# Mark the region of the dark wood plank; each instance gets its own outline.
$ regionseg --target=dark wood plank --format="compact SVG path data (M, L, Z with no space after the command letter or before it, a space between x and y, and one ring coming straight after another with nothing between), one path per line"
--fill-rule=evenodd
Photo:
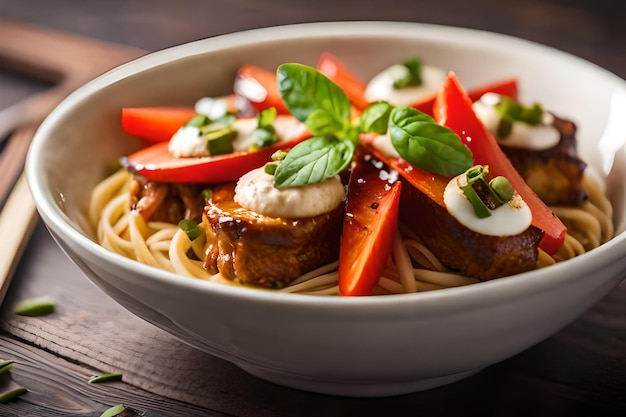
M0 338L0 356L5 357L9 356L16 362L9 374L0 375L0 384L9 380L15 384L29 389L20 398L0 406L0 415L6 416L12 413L17 416L84 416L91 415L98 416L105 410L117 404L122 404L144 414L146 417L155 416L221 416L225 415L207 409L158 396L121 382L94 384L87 383L89 379L100 372L68 361L44 350L4 334Z

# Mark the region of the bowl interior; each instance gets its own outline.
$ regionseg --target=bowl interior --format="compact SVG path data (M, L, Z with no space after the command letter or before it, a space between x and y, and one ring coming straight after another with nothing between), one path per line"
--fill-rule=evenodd
M617 233L623 234L625 228L624 209L626 181L625 143L626 139L626 119L619 116L626 113L626 83L622 79L585 61L555 50L511 37L464 29L419 24L370 22L341 22L287 26L250 31L207 39L153 53L116 69L87 84L69 97L48 117L37 132L27 162L28 179L39 209L46 222L64 232L94 238L86 222L87 205L92 188L105 177L108 163L141 147L140 141L125 134L120 127L120 108L133 106L192 105L199 97L231 94L235 72L243 64L253 64L271 69L284 62L298 62L314 66L323 51L334 53L364 81L390 64L401 62L410 55L416 55L426 63L455 71L465 89L508 78L518 78L522 101L541 102L545 108L578 124L579 151L587 163L604 179L613 205Z

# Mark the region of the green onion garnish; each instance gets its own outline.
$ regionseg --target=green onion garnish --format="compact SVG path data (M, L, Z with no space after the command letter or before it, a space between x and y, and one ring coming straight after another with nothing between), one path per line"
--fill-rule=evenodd
M193 241L205 233L204 229L198 225L195 221L188 219L182 219L178 224L179 228L183 230L187 235L190 240Z
M399 89L409 87L414 87L421 86L423 83L421 75L422 69L422 64L420 60L415 57L411 57L406 60L403 64L408 70L407 75L402 78L395 81L393 85L394 88Z
M498 138L502 139L507 137L511 132L514 123L517 122L525 123L532 126L537 126L542 123L544 111L540 105L535 103L531 106L525 106L510 97L502 96L499 103L495 104L495 108L501 116L501 120L497 132Z
M35 297L23 300L17 304L14 310L15 314L23 316L36 317L45 315L49 314L53 312L56 305L56 300L49 296L42 296L38 297Z
M93 384L98 383L114 382L121 381L122 379L122 374L116 373L106 373L101 375L93 377L88 380L88 382Z
M488 166L482 166L478 165L473 167L466 172L466 176L467 184L461 188L463 192L470 202L477 217L484 218L491 216L490 211L510 201L513 197L515 192L513 187L507 179L501 176L497 176L487 183L486 176L488 173Z

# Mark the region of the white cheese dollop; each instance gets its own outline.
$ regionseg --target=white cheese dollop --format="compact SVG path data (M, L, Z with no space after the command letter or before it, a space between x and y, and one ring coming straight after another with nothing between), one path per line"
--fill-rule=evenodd
M413 104L422 99L436 94L441 85L446 78L447 74L443 69L426 65L422 66L422 80L423 84L420 86L400 88L394 88L394 82L406 76L409 70L403 65L393 65L375 76L370 80L365 89L365 97L369 102L380 101L386 101L395 106L404 106Z
M168 147L170 153L174 158L197 157L210 156L205 138L200 135L200 131L197 127L191 126L183 126L171 137ZM258 125L257 118L243 118L235 120L233 127L236 131L237 135L233 140L233 152L245 152L249 150L254 141L253 134ZM303 135L307 129L305 124L290 116L278 115L273 124L279 141L292 139Z
M345 199L345 189L338 176L331 178L320 183L305 186L278 188L274 187L274 176L266 173L263 166L247 173L241 177L236 186L234 199L238 204L247 209L269 217L294 218L302 218L315 216L332 211Z
M307 130L306 125L293 117L286 115L278 115L272 123L274 127L278 141L290 140L297 137L304 135ZM236 119L234 126L238 133L237 137L233 141L233 150L236 152L244 152L250 149L254 142L253 134L258 125L257 118Z
M215 120L227 114L229 109L228 100L225 98L219 98L205 97L198 100L195 104L194 108L196 113L204 115L208 117L213 120Z
M523 232L531 225L532 215L530 209L517 192L511 201L498 207L494 210L490 210L491 216L484 218L478 218L474 212L472 205L463 192L461 188L467 184L466 177L466 172L450 180L444 192L444 202L449 213L454 217L462 224L471 230L484 235L495 236L506 236L515 235Z
M206 140L200 133L200 129L194 126L182 126L172 137L168 145L169 152L173 157L177 158L209 156L209 152L207 147Z
M560 133L552 124L554 120L554 115L544 111L543 124L537 126L533 126L523 122L514 122L512 128L511 133L505 138L497 138L499 143L503 145L534 150L541 150L548 149L557 145L560 140ZM481 120L485 126L495 136L500 123L501 117L494 106L500 101L500 95L493 93L486 93L477 101L473 104L473 108L476 114Z

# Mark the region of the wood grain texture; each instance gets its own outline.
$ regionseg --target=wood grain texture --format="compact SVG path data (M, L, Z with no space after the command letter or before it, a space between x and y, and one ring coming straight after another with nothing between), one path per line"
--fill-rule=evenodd
M124 402L149 417L160 416L316 416L469 416L585 416L614 417L626 415L626 283L572 324L548 340L516 356L455 384L414 394L388 398L359 399L332 397L285 388L254 378L233 365L196 350L127 312L89 282L58 248L42 224L38 223L0 312L0 358L17 360L8 378L28 388L29 392L8 404L0 405L0 416L97 416L109 406ZM235 0L227 2L212 0L155 1L113 0L106 1L42 0L0 0L0 19L12 19L150 51L222 33L280 24L333 20L399 20L463 26L513 35L543 43L579 55L626 78L626 29L615 0L529 0L522 2L447 0L330 1L280 0ZM52 295L60 302L54 314L38 318L18 317L11 310L20 299L41 295ZM90 376L105 372L120 372L124 375L122 383L93 386L85 382ZM0 109L12 104L3 98L0 90ZM77 54L75 64L82 64L87 58Z

